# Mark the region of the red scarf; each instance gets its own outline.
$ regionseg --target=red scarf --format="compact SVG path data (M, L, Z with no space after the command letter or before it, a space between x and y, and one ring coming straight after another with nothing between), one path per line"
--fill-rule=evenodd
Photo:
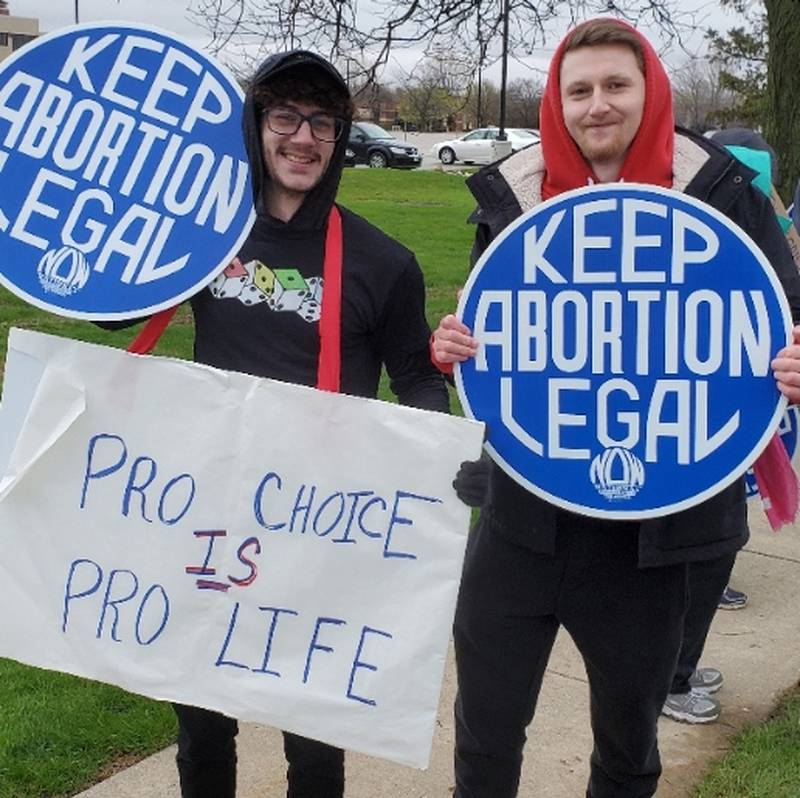
M340 353L340 333L343 247L341 215L337 207L333 205L329 214L325 245L323 272L323 296L319 326L320 346L316 388L338 393L340 387L341 358ZM147 354L153 349L177 310L177 306L159 312L152 316L128 348L129 353Z
M626 156L619 180L657 185L668 188L672 187L674 124L671 87L663 65L649 42L631 26L619 20L612 20L636 34L642 45L645 63L645 102L641 124ZM568 132L563 119L560 90L560 70L566 44L571 36L567 35L556 51L551 63L540 111L540 125L542 148L547 172L542 187L542 199L546 199L567 191L584 186L591 181L595 183L600 182Z

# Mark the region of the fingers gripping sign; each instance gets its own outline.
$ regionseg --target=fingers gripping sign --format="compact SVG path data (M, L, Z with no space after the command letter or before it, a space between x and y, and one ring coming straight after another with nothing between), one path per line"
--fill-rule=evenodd
M436 360L442 363L451 363L462 362L477 355L478 341L470 334L470 329L453 314L449 314L443 318L433 334L433 350Z
M792 343L781 349L771 363L778 389L792 405L800 403L800 324L792 329Z

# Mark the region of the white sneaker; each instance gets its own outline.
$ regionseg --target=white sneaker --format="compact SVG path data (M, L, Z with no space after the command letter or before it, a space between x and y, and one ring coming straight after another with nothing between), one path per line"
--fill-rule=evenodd
M688 680L691 688L693 692L703 695L707 695L715 693L723 686L724 680L722 673L717 668L705 667L700 667L695 670Z
M719 702L713 697L691 691L684 694L669 694L661 710L663 714L677 721L693 724L709 723L718 719L721 709Z

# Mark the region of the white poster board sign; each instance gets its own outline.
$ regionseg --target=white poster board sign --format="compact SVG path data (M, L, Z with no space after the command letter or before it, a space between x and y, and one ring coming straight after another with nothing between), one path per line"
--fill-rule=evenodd
M420 768L427 765L469 518L450 484L460 462L480 455L482 424L372 400L342 396L165 358L142 357L107 348L14 329L10 337L0 425L0 474L0 612L3 618L0 657L109 682L143 695L202 706Z

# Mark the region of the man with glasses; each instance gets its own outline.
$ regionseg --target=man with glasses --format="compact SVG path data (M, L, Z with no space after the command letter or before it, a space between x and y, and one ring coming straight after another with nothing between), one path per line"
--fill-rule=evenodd
M243 130L250 160L257 218L250 235L229 268L191 301L195 322L195 359L213 366L364 397L376 397L382 366L386 367L392 389L402 404L448 412L448 397L442 377L430 362L428 351L430 331L424 313L423 275L412 253L361 218L335 204L353 108L347 86L330 63L309 52L295 51L271 57L258 70L245 96ZM205 709L176 705L179 727L177 760L183 798L234 798L236 786L236 720ZM285 732L284 747L288 762L288 798L342 798L344 790L344 753L339 749Z

